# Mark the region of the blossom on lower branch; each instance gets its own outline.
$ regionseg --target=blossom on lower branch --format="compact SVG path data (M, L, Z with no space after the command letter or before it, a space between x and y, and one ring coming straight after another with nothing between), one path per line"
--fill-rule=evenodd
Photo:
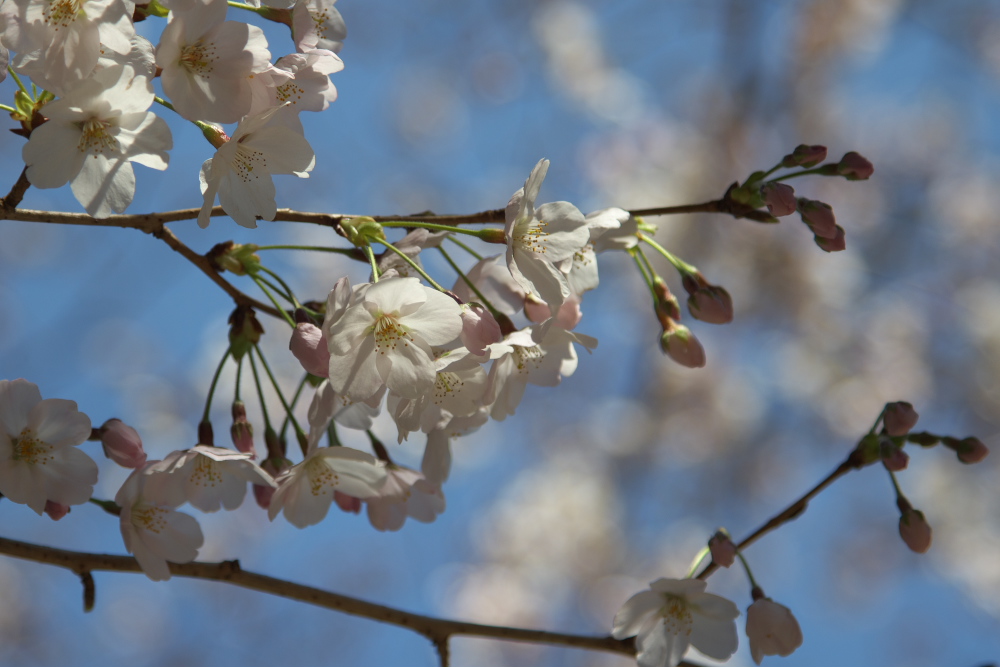
M89 456L75 447L91 436L91 422L88 416L77 410L75 401L42 398L37 385L22 379L0 381L0 492L13 502L27 505L41 516L49 501L61 505L77 505L88 501L98 477L97 465Z
M187 502L204 512L214 512L220 509L233 510L240 506L246 494L247 483L263 486L274 486L274 480L251 459L251 454L228 449L202 445L198 445L188 450L174 451L148 469L147 494L152 498L167 505L175 507Z
M126 548L135 557L143 571L153 581L169 580L171 574L167 562L186 563L195 559L204 539L199 525L193 517L176 511L168 505L151 500L145 496L145 485L149 478L147 471L157 462L153 461L134 471L125 482L115 497L115 501L121 508L120 527Z
M706 593L707 582L695 579L661 579L651 582L650 589L630 597L615 616L612 635L619 640L636 635L637 658L639 667L674 667L680 663L690 645L709 657L718 660L726 660L735 652L738 642L735 621L740 612L734 603L717 595Z

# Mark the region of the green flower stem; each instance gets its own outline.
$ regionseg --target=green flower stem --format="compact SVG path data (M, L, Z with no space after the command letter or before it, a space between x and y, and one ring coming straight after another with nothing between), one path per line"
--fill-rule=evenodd
M300 250L335 253L349 255L354 254L354 249L348 248L330 247L295 245L267 245L257 247L257 251L268 250Z
M710 552L709 546L705 546L697 553L685 578L689 579L693 577L698 568Z
M495 319L498 312L495 308L476 286L457 265L450 256L440 245L438 249L446 261L457 273L476 296L480 303L488 309Z
M484 258L482 256L470 247L461 241L449 235L447 239L461 248L478 260L482 260Z
M897 497L897 501L900 498L906 498L902 491L896 476L893 471L887 469L886 469L888 473L892 482Z
M806 175L817 174L823 174L824 169L828 168L828 165L821 165L816 167L789 173L773 179L769 182L778 182ZM829 175L828 173L823 175Z
M90 497L89 502L98 506L110 514L118 516L121 512L121 507L114 502L109 500L102 500Z
M264 266L260 266L261 270L271 276L285 289L285 293L289 299L295 306L297 308L301 306L293 291L290 287L278 274Z
M247 10L255 13L259 13L260 8L252 5L233 1L234 0L229 0L227 4L231 7Z
M297 403L308 380L308 374L305 374L299 383L295 393L292 398L291 403L292 410L296 407ZM280 437L284 439L289 421L286 415L285 421L284 419L280 433Z
M237 362L237 370L235 384L235 392L234 401L240 401L241 379L243 358L242 360L242 356Z
M209 416L212 402L217 383L224 365L231 353L231 347L225 350L225 352L219 363L212 379L208 394L202 419L203 423L209 421Z
M377 242L394 252L405 261L433 287L441 292L447 291L432 278L412 259L404 252L400 250L394 245L383 239Z
M172 103L158 96L154 96L154 101L159 104L171 110L176 112L176 110L172 104Z
M398 221L380 222L381 227L387 227L392 228L396 227L415 228L421 228L433 231L443 231L462 234L479 237L482 230L473 230L460 227L427 222Z
M759 586L755 580L751 570L746 560L741 552L737 549L736 554L742 564L750 582L752 589L759 589Z
M18 110L14 108L7 105L1 104L0 105L0 109L7 112L12 113L18 112L16 111Z
M372 269L373 282L377 283L379 280L379 273L376 260L373 251L369 245L364 245L363 250L367 256Z
M267 296L281 314L287 323L295 330L296 325L295 323L282 305L278 302L274 296L264 283L264 280L257 276L250 273L252 279L255 281L258 286Z
M26 95L27 95L33 99L36 99L28 91L18 75L12 68L9 64L7 68L11 77L15 82L20 90Z
M283 288L268 279L258 275L257 278L280 296L290 303L294 304L295 302L292 296Z
M338 446L343 446L339 438L335 425L335 421L331 419L331 420L327 428L327 433L329 441L331 447Z
M657 300L657 296L654 287L652 278L643 262L645 258L640 246L637 246L628 250L628 254L632 257L648 288L655 304Z
M254 349L264 368L286 412L287 417L291 422L295 430L297 437L301 444L306 438L305 434L292 413L292 408L288 403L284 397L277 382L258 345L254 345Z
M648 244L655 249L662 255L682 274L688 274L697 272L697 268L688 264L668 251L646 234L639 234L638 238L642 241Z
M882 421L884 417L885 411L885 406L879 414L869 431L869 434L875 434L877 428Z
M247 357L249 358L255 385L260 400L262 413L265 424L265 431L272 430L271 424L266 406L266 402L260 381L258 371L252 354L248 354Z

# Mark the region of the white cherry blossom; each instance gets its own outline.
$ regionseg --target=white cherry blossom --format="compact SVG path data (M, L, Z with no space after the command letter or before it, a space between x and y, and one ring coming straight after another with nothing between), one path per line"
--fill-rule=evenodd
M146 493L149 497L162 504L175 507L187 502L205 512L214 512L222 508L232 511L241 505L246 493L248 482L259 486L275 486L272 478L251 460L251 453L203 445L198 445L188 450L175 451L147 469Z
M445 499L439 485L430 484L422 473L402 466L389 465L387 478L377 494L366 500L368 518L372 526L381 531L396 531L402 528L407 516L423 523L433 522L445 509Z
M88 501L98 478L98 467L92 459L76 447L91 435L90 417L78 411L75 401L59 399L43 399L37 386L23 379L0 381L0 493L13 502L27 505L39 515L45 510L47 501L62 505L78 505Z
M211 210L217 195L224 210L234 221L244 227L255 228L257 216L265 220L273 220L277 211L275 199L276 190L272 178L273 174L292 174L305 178L315 165L315 154L303 135L284 124L271 122L280 108L276 107L242 120L231 138L220 147L214 156L203 164L200 175L203 204L197 222L203 229L209 225Z
M433 388L436 376L431 346L443 346L455 340L462 331L461 307L452 298L422 285L417 278L385 278L365 288L353 291L349 304L326 331L331 355L329 379L336 392L361 401L375 394L383 384L391 391L405 398L417 398Z
M116 495L115 501L121 508L120 527L124 543L128 552L134 555L143 571L152 581L168 580L171 575L167 562L186 563L195 559L204 540L199 524L192 516L175 511L171 506L149 499L145 494L145 485L149 478L147 474L150 468L158 462L154 461L132 472Z
M336 0L297 0L292 10L292 31L297 50L306 53L315 49L324 49L336 53L340 51L347 34L346 26L339 11L334 7Z
M756 664L760 665L765 655L778 655L784 657L789 655L803 643L802 631L796 619L788 608L766 597L757 597L756 589L754 593L755 600L746 611L746 633L749 639L752 658Z
M44 114L50 119L35 129L21 151L27 167L27 178L37 188L56 188L70 182L74 194L90 215L99 218L124 211L134 198L135 180L131 161L159 170L166 169L169 158L167 152L172 146L172 139L166 122L149 111L154 95L150 79L136 74L130 66L115 65L98 71L61 98L45 105Z
M549 165L548 160L542 159L533 169L523 188L513 195L506 208L505 234L507 241L506 261L512 276L526 291L535 293L548 304L554 316L571 291L566 276L556 265L570 258L587 244L590 234L585 218L577 208L568 202L553 202L535 208L535 202Z
M661 579L651 582L650 589L631 596L615 616L612 635L619 640L636 635L637 659L639 667L675 667L681 661L689 646L693 646L708 657L718 660L727 660L736 650L738 643L735 621L740 612L734 603L717 595L706 593L707 582L695 579Z

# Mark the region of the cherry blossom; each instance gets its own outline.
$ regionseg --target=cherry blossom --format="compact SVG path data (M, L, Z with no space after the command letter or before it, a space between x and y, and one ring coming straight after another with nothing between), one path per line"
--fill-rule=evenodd
M590 237L590 232L583 214L569 202L546 203L535 210L535 202L549 165L548 160L542 159L533 169L523 188L517 191L507 203L505 233L507 241L506 261L511 274L521 287L540 296L549 306L554 316L571 291L566 276L556 265L572 256L586 245Z
M443 346L455 340L462 331L461 307L452 298L422 285L417 278L385 278L365 288L354 291L348 306L326 331L331 355L329 376L331 384L338 393L360 400L370 397L384 385L403 398L418 398L434 386L436 375L433 355L430 346Z
M423 523L433 522L445 509L445 499L440 487L429 483L422 473L402 466L389 465L387 479L380 489L378 494L366 500L368 517L372 526L381 531L396 531L402 528L407 516Z
M78 410L75 401L59 399L43 399L37 386L23 379L0 381L0 493L13 502L27 505L40 516L49 502L61 505L78 505L88 501L98 477L97 465L90 457L75 447L90 437L91 425L89 417Z
M153 461L134 471L127 479L115 497L115 501L121 509L120 518L120 527L124 543L128 552L134 555L143 571L151 580L160 581L169 579L171 575L167 562L186 563L195 559L204 539L198 522L191 516L176 511L169 505L149 499L145 494L145 486L149 479L147 474L150 468L158 462Z
M759 589L755 589L754 594L755 600L746 611L746 633L749 639L752 658L756 664L760 665L765 655L778 655L784 657L789 655L803 643L803 636L799 624L789 609L767 597Z
M220 147L214 156L203 164L200 175L203 204L197 222L203 229L209 225L211 210L217 194L222 207L233 220L244 227L255 228L258 215L265 220L273 220L277 211L275 199L276 190L271 176L275 174L292 174L305 178L314 167L315 157L313 150L303 135L288 126L272 121L280 106L242 120L231 138Z
M205 512L214 512L222 508L232 511L241 505L246 493L248 483L264 486L274 486L274 480L251 460L251 454L227 449L202 445L198 445L188 450L175 451L147 469L146 494L151 498L165 505L176 507L186 502Z
M636 635L637 657L639 667L674 667L681 661L689 646L693 646L708 657L718 660L726 660L735 652L738 642L735 621L740 612L734 603L717 595L706 593L707 582L695 579L661 579L651 582L650 589L630 597L615 616L612 635L619 640Z
M159 170L166 169L169 158L167 151L173 146L170 132L165 122L149 111L154 95L150 79L136 74L130 66L112 66L97 72L59 99L44 106L44 113L50 119L34 130L22 151L29 181L38 188L56 188L70 182L74 195L91 216L100 217L123 212L131 202L135 192L135 180L131 161Z
M274 106L285 105L281 113L297 129L301 131L301 125L296 116L301 111L319 112L327 109L337 97L337 91L330 79L330 75L343 69L343 61L331 51L317 49L304 53L297 53L283 56L267 71L266 75L255 74L252 81L255 95L249 114L253 114ZM260 82L271 85L254 85L254 82Z
M315 49L325 49L335 53L340 51L347 34L346 26L340 13L334 6L337 0L296 0L292 13L292 32L296 47L301 52L308 52Z

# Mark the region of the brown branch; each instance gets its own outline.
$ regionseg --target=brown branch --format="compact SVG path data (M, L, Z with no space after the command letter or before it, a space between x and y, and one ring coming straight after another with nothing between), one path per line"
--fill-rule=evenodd
M245 588L307 603L317 606L402 627L427 637L446 656L446 643L450 637L460 635L563 646L635 655L634 642L615 639L609 636L590 636L511 627L487 625L430 617L271 577L242 570L237 560L217 563L169 564L171 574L182 577L219 581ZM0 553L15 557L65 568L79 574L97 571L140 573L141 569L133 557L71 551L0 538Z
M22 201L23 197L30 185L26 175L27 167L25 167L7 195L0 200L0 209L4 212L8 212L16 208Z
M735 546L739 550L743 550L768 533L789 522L799 517L806 511L809 501L838 479L853 470L860 469L863 465L858 450L854 450L838 467L811 489L765 523ZM695 578L704 580L719 568L718 564L712 560Z

